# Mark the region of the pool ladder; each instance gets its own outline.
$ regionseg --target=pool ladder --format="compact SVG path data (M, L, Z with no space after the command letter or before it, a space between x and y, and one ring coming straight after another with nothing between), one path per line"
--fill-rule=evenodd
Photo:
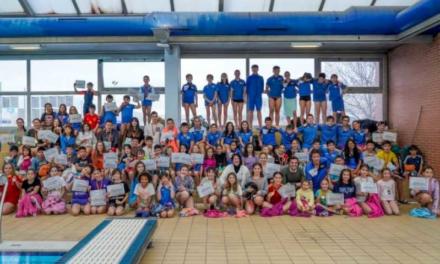
M4 202L8 186L8 180L6 176L1 174L0 175L0 183L4 182L4 186L1 198L0 205L0 245L2 242L2 215Z

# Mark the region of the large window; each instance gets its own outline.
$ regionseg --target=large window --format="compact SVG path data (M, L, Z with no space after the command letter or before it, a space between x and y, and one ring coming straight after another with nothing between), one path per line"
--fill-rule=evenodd
M378 61L324 61L321 65L323 73L324 71L329 79L331 74L337 74L340 80L350 87L380 87L380 67Z
M8 96L0 96L0 127L10 127L15 126L16 119L20 117L26 120L26 97L17 95L12 95Z
M31 60L31 91L73 91L73 85L76 80L83 80L87 82L97 83L97 60Z
M27 83L26 65L26 61L22 60L9 60L7 61L0 61L0 92L21 92L26 91Z
M255 64L259 66L259 74L263 77L265 82L269 77L273 75L273 71L272 70L273 66L280 66L280 74L283 75L285 71L289 71L292 79L296 79L302 76L306 72L313 74L314 70L314 59L285 59L265 58L263 59L250 59L250 66ZM269 115L269 105L268 98L267 94L263 94L263 104L262 111L263 119ZM286 125L286 118L283 109L281 109L280 114L280 125ZM254 125L258 124L256 119L254 116ZM299 103L296 109L299 115Z
M82 95L75 95L71 94L69 95L32 95L30 104L31 108L31 120L35 118L40 118L44 111L44 105L47 103L51 103L53 108L55 112L58 112L59 104L65 104L67 107L67 112L71 106L75 106L77 109L79 114L83 115L83 104L84 100ZM94 103L97 104L96 97Z
M353 120L362 119L383 120L384 116L383 115L383 98L382 94L378 93L364 93L362 94L348 94L344 95L344 103L346 114Z
M214 82L216 83L220 81L220 77L222 73L226 73L230 82L234 79L234 72L236 69L240 70L242 79L246 79L246 59L222 59L210 58L208 59L181 59L181 84L183 85L186 81L185 76L190 72L193 76L193 82L197 87L199 92L202 92L205 85L207 84L206 77L208 74L212 74L214 77ZM206 112L204 104L203 95L199 93L198 100L198 105L197 114L202 116L206 119ZM228 116L228 120L233 120L232 110L232 106L229 106ZM182 121L185 118L184 111L181 112Z
M143 83L143 76L148 75L150 78L150 84L154 87L164 87L165 81L164 62L103 62L104 88L119 88L140 87Z

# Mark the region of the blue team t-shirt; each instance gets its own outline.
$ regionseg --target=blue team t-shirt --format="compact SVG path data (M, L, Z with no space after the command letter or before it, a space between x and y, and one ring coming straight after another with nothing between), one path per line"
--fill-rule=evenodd
M208 132L207 136L207 140L209 144L210 145L214 146L218 146L219 145L219 141L222 136L221 132L217 131L216 133Z
M262 95L262 94L264 90L264 81L263 77L257 74L252 74L247 78L246 85L247 83L246 89L246 93L251 97L257 96L258 95Z
M331 101L341 99L342 97L342 90L346 88L346 84L345 86L344 84L339 82L337 83L330 82L328 85L329 97L329 98Z
M288 99L291 99L296 98L297 94L297 81L295 80L290 80L284 88L284 97Z
M217 86L217 90L218 96L222 104L224 104L228 101L229 97L230 89L230 85L228 84L222 83L218 83Z
M328 84L326 83L321 83L316 80L314 80L313 83L313 100L316 101L326 101L326 95L328 88Z
M190 83L186 83L182 88L182 99L183 103L190 104L194 104L195 102L195 97L197 93L197 88L194 84Z
M133 117L133 111L135 107L135 105L131 104L127 104L121 108L121 115L122 123L127 123L131 122L131 121Z
M278 130L276 128L272 127L268 128L265 126L261 128L260 132L262 136L262 141L263 145L272 145L272 146L276 145L276 139L275 134Z
M177 136L177 140L178 140L180 145L185 145L187 149L189 149L191 145L191 142L194 141L193 136L192 134L188 132L189 133L183 134L181 131Z
M309 96L311 95L312 87L312 83L309 81L303 81L299 80L298 83L299 91L299 95L302 96Z
M230 86L232 90L232 99L235 100L243 100L244 98L244 93L246 85L245 81L241 79L237 80L235 78L232 82L231 80Z
M283 89L283 77L280 75L276 76L274 75L267 79L266 84L270 88L269 91L269 97L274 97L276 98L281 97Z
M216 84L212 83L211 84L207 84L203 89L203 93L209 100L213 100L217 91L217 87Z

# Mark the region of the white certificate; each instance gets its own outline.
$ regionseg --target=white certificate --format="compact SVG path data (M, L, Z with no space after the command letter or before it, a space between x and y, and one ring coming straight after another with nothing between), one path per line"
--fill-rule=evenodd
M160 168L169 168L170 166L170 158L166 156L160 156L157 160L157 166Z
M160 97L160 94L150 93L149 93L147 97L148 100L154 101L158 101Z
M132 88L128 90L128 94L133 97L133 101L138 102L143 96L139 89L136 88Z
M208 180L198 186L197 189L200 198L201 197L205 197L213 193L214 193L214 189L211 181Z
M361 189L360 191L364 193L378 193L378 191L376 183L369 181L362 181L361 184Z
M291 198L295 197L296 193L296 189L295 186L289 183L283 185L278 191L283 198Z
M298 158L300 162L307 162L309 161L309 157L308 153L304 152L296 152L294 156Z
M192 153L191 155L192 163L195 164L203 164L204 160L204 155L202 154L196 153Z
M120 196L125 194L124 184L123 183L119 183L119 184L108 185L107 187L107 191L110 197L115 197Z
M415 189L423 191L428 191L429 189L429 183L427 178L423 177L410 177L409 182L409 188L414 190Z
M173 132L165 132L167 133L163 133L161 139L160 139L161 141L172 140L174 139L174 135Z
M279 172L281 168L281 165L273 163L267 163L265 168L264 171L268 178L272 178L274 173L277 172Z
M155 193L154 185L151 183L149 183L147 187L147 192L150 196L155 195L156 191Z
M62 188L63 186L63 182L62 178L58 177L49 177L49 178L43 181L43 187L50 191L53 190L57 190Z
M30 146L34 146L36 145L36 141L34 137L27 136L23 136L22 140L22 144L25 145Z
M57 155L59 155L58 149L55 147L48 149L43 152L46 160L48 161L52 161Z
M344 204L344 194L342 193L334 193L329 192L326 196L327 204L330 205L340 205Z
M372 135L372 141L376 143L382 143L383 141L383 133L379 133L375 132Z
M192 164L191 156L189 154L183 153L172 153L171 157L171 161L174 163L180 163L190 165Z
M385 131L387 132L383 132L382 137L383 140L386 140L392 142L397 142L397 133L391 132Z
M364 163L369 166L369 167L374 168L376 164L378 158L375 156L365 156L363 159Z
M345 170L345 166L344 165L340 165L332 163L330 166L329 173L330 175L339 176L340 176L341 173L344 168Z
M106 151L109 151L111 148L111 142L107 141L103 141L104 146Z
M82 118L80 114L72 114L70 115L69 116L69 123L80 123L82 122Z
M79 192L86 192L88 191L89 183L87 180L75 179L73 181L72 191Z
M391 170L392 171L396 170L398 168L391 162L389 162L387 166L387 168Z
M86 84L86 81L84 80L76 80L75 83L75 87L77 88L84 89Z
M104 189L101 189L97 190L92 190L90 191L90 195L91 205L94 206L105 206L106 204L106 190Z
M106 168L112 169L117 167L118 160L117 155L116 153L110 152L108 153L104 153L104 168L108 169Z
M157 165L156 160L152 159L147 159L149 160L143 160L142 162L144 163L145 167L146 170L149 171L155 170L157 169Z
M55 156L54 162L57 164L64 165L68 165L67 155L63 154L58 154L60 155Z
M131 145L131 143L132 139L130 138L126 138L123 144L124 145Z
M112 103L105 103L104 106L105 111L112 112L114 112L118 110L118 108L115 102L110 102Z
M52 143L56 143L59 137L58 135L49 130L40 130L38 133L38 139L43 140L47 140Z
M12 134L4 134L0 135L0 142L3 143L11 143L15 142L15 136Z

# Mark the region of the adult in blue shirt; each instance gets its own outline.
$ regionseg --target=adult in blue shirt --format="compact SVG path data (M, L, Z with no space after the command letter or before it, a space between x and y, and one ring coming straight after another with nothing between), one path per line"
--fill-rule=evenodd
M284 79L283 83L284 91L283 89L284 99L283 106L285 117L286 115L287 122L288 124L292 124L295 130L297 126L297 88L297 80L292 80L291 77L290 72L286 71L284 74Z
M187 83L183 85L181 90L182 98L182 104L185 112L186 122L188 123L190 122L189 117L189 111L191 110L193 117L193 118L198 115L197 114L196 109L198 105L197 94L197 88L192 82L193 78L192 74L188 74L187 73L186 78Z
M203 94L205 102L206 113L207 119L208 124L211 124L211 112L212 112L214 123L217 123L217 115L216 106L218 97L217 94L217 85L213 83L213 77L212 73L207 75L207 80L208 84L203 88Z
M245 97L246 82L240 78L240 72L238 69L234 71L235 80L231 81L230 85L232 92L232 99L233 113L235 125L238 127L241 124L242 120L242 116L243 108Z
M269 115L273 121L275 117L275 126L279 128L280 115L280 111L282 103L281 99L283 88L283 83L284 79L280 74L279 76L280 70L280 66L273 66L273 75L267 79L266 84L266 92L269 98Z
M350 120L348 116L343 116L342 119L342 123L339 127L338 125L337 136L338 140L337 141L337 146L339 149L343 149L344 148L347 141L349 139L353 138L353 131L351 128L350 124Z
M312 150L310 154L311 160L312 161L308 163L305 168L305 172L306 180L311 182L313 186L313 191L315 192L320 189L320 185L323 179L326 178L327 174L327 166L323 161L321 158L321 154L320 154L319 150Z
M311 98L313 79L311 74L306 72L298 81L298 86L300 98L300 120L301 124L304 124L304 121L310 113L311 107Z
M228 109L230 99L231 95L231 91L229 83L227 74L222 72L220 81L217 85L218 103L218 118L219 124L221 127L225 125L227 119ZM222 113L223 115L223 123L222 120Z
M302 134L303 146L303 148L308 150L312 147L313 141L317 138L318 134L318 127L314 122L314 118L312 114L308 114L306 124L298 128L298 132Z
M151 117L152 101L149 97L150 94L154 94L154 90L150 84L149 85L150 80L149 75L144 75L143 80L144 84L140 87L140 92L143 96L142 101L143 121L145 126L147 120L149 124L150 122Z
M337 143L337 139L338 125L335 124L335 120L333 116L328 116L326 120L326 124L324 124L318 125L318 129L319 129L321 133L320 137L321 141L321 145L326 145L330 140Z
M336 119L338 113L340 113L343 117L345 114L345 110L343 98L344 91L347 87L343 83L338 81L338 77L336 74L332 74L331 77L331 81L328 85L329 94L329 98L331 102L332 106L332 111L335 118Z
M258 65L252 65L251 69L252 73L247 79L246 82L247 107L247 116L248 122L251 127L253 126L253 113L255 109L257 111L257 115L258 123L259 127L262 127L262 116L261 112L262 104L262 96L264 89L264 81L263 77L258 74L259 69Z
M324 123L326 118L327 108L327 98L326 94L328 90L328 80L327 82L325 73L320 73L318 77L318 79L314 79L313 84L313 99L315 111L315 116L317 123L321 123L320 121L321 119L323 124Z

